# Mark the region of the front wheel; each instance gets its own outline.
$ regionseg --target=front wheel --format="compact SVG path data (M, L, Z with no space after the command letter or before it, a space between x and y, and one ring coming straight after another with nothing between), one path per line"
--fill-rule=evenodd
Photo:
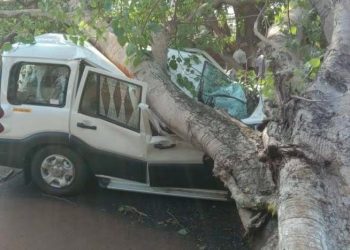
M47 146L36 153L32 160L31 168L32 178L36 185L44 191L44 192L55 195L70 195L79 193L84 187L88 179L87 169L83 161L79 155L70 149L60 146Z

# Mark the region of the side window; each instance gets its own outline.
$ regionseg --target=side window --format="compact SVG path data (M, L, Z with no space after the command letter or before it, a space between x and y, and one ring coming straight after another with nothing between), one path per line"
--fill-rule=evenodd
M49 64L23 63L17 63L11 70L8 91L8 101L12 104L26 104L39 105L63 107L65 105L66 93L70 71L69 66Z
M90 72L87 77L86 80L81 100L80 105L79 111L84 114L91 116L95 116L98 115L98 88L97 90L98 84L98 75Z
M140 123L140 111L138 106L141 101L141 97L142 87L132 83L91 72L89 72L84 88L82 98L80 103L79 112L84 114L101 118L132 130L139 131Z

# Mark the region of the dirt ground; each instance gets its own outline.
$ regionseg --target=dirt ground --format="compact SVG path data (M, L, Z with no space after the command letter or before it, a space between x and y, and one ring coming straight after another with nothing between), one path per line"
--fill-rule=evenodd
M23 177L21 172L4 182L0 182L0 250L59 250L82 249L86 250L107 249L153 249L198 249L202 250L217 249L247 249L246 245L242 238L242 228L235 208L234 203L206 201L122 192L101 189L92 184L84 194L64 199L44 194L33 185L24 185Z

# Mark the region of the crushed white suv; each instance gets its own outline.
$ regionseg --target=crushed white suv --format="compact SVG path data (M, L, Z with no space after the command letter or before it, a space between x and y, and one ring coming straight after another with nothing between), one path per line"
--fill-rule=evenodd
M36 38L36 43L31 45L15 44L11 50L2 54L0 108L0 165L19 168L23 168L27 180L32 179L43 191L57 195L75 194L82 190L89 177L94 174L102 186L111 189L177 196L218 200L227 200L228 194L221 182L212 175L212 165L203 153L174 135L161 136L150 122L152 114L146 103L147 84L128 78L92 46L87 43L83 46L77 46L60 34L45 34Z

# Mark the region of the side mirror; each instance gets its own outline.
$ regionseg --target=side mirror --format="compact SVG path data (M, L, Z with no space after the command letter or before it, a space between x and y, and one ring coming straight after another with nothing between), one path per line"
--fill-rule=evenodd
M145 111L149 110L149 105L148 105L144 103L140 103L138 106L142 111L146 110Z
M172 148L176 146L176 143L170 138L163 136L153 136L150 142L150 144L154 146L155 148L160 149L167 149Z

